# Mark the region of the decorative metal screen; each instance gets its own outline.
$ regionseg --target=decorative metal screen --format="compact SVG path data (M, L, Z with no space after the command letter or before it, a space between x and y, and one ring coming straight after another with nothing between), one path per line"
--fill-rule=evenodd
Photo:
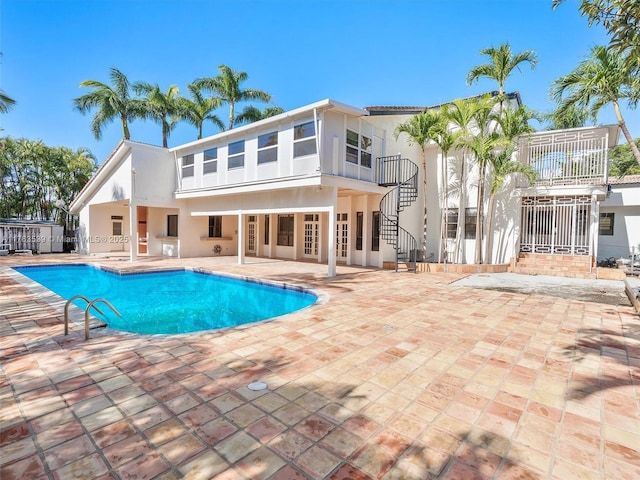
M608 157L608 130L604 128L588 128L542 132L520 137L519 142L519 161L530 165L538 173L537 185L563 185L602 184L606 183L606 177Z
M543 197L523 197L522 202L522 210L520 251L526 253L577 255L591 255L590 246L591 196L545 196Z

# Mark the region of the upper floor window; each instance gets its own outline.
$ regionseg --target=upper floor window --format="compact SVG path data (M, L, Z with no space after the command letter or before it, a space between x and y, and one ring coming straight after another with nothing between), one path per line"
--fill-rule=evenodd
M371 152L372 142L370 138L351 130L346 130L346 161L355 164L359 164L364 167L371 168L371 160L372 154Z
M258 164L268 163L277 161L278 153L278 131L269 133L258 136Z
M245 141L241 140L236 142L230 143L228 146L228 168L231 169L236 168L240 168L244 167L244 161Z
M315 154L317 153L316 144L316 130L314 121L310 121L305 123L296 125L294 127L294 158L307 155Z
M204 151L203 164L203 174L213 173L217 173L217 157L218 159L217 147L213 147Z
M194 177L194 154L190 154L182 157L182 178L190 177Z

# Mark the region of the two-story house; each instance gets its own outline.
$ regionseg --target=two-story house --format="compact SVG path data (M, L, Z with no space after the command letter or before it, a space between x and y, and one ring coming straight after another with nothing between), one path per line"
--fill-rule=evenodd
M364 110L328 99L170 149L126 141L120 143L72 203L70 210L79 215L78 250L84 253L126 252L132 260L144 254L186 257L232 255L242 264L246 256L326 262L329 276L335 276L337 263L377 267L419 259L424 249L428 262L451 262L453 244L457 245L457 263L474 263L475 223L478 208L487 214L488 197L476 206L477 169L462 151L450 151L445 162L438 146L429 144L425 150L425 170L421 164L421 149L402 136L394 137L395 126L428 107L370 107ZM538 182L533 187L513 180L499 193L491 226L491 255L483 255L493 263L516 263L521 254L534 253L596 257L598 248L599 202L607 197L607 150L617 143L617 127L592 127L574 130L536 133L521 140L518 158L538 170ZM462 206L455 192L456 165L466 168L467 199ZM468 225L463 239L455 243L456 229L440 219L463 215ZM424 195L429 212L426 248L422 244Z

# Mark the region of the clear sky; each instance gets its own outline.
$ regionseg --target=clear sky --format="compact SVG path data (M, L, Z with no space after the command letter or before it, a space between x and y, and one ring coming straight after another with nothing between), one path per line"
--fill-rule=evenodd
M432 105L496 89L494 81L482 80L472 86L466 86L466 75L472 67L487 61L478 51L509 41L514 52L533 49L540 60L534 71L527 66L511 75L506 86L507 91L519 91L525 104L534 109L549 111L552 107L548 94L551 81L573 69L588 53L591 46L607 43L602 27L588 28L586 19L579 15L577 0L567 0L558 10L551 9L551 0L261 0L0 0L0 48L2 55L0 88L18 102L10 113L0 116L1 135L43 140L48 146L88 147L101 163L122 137L119 121L107 126L99 142L90 131L91 114L84 116L73 108L73 99L90 91L77 85L88 78L109 83L109 68L116 67L131 80L158 83L164 92L173 83L187 96L186 87L194 78L216 76L220 63L248 73L250 79L242 86L265 90L273 96L274 103L288 110L328 98L359 107L378 105ZM161 145L161 127L153 122L137 120L130 126L132 140ZM182 123L170 134L170 147L196 139L196 128ZM632 134L640 137L640 122L637 111L625 111ZM615 123L611 108L600 116L599 123ZM205 135L217 133L212 124L205 127ZM228 109L222 108L217 113L223 120L228 116Z

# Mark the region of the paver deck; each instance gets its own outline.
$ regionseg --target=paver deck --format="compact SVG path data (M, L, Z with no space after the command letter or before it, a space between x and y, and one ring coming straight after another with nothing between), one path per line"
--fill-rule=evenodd
M337 278L327 279L325 265L248 258L242 267L227 259L148 259L131 264L122 260L50 255L27 258L0 258L0 265L89 260L125 269L188 265L318 288L331 296L326 303L281 318L244 327L182 335L146 336L95 328L86 342L82 328L72 325L70 336L63 336L62 315L4 274L0 274L0 479L266 479L487 479L538 478L571 479L640 478L640 319L631 308L548 297L450 286L459 274L410 274L339 266ZM257 379L269 385L266 391L251 392L246 386Z

